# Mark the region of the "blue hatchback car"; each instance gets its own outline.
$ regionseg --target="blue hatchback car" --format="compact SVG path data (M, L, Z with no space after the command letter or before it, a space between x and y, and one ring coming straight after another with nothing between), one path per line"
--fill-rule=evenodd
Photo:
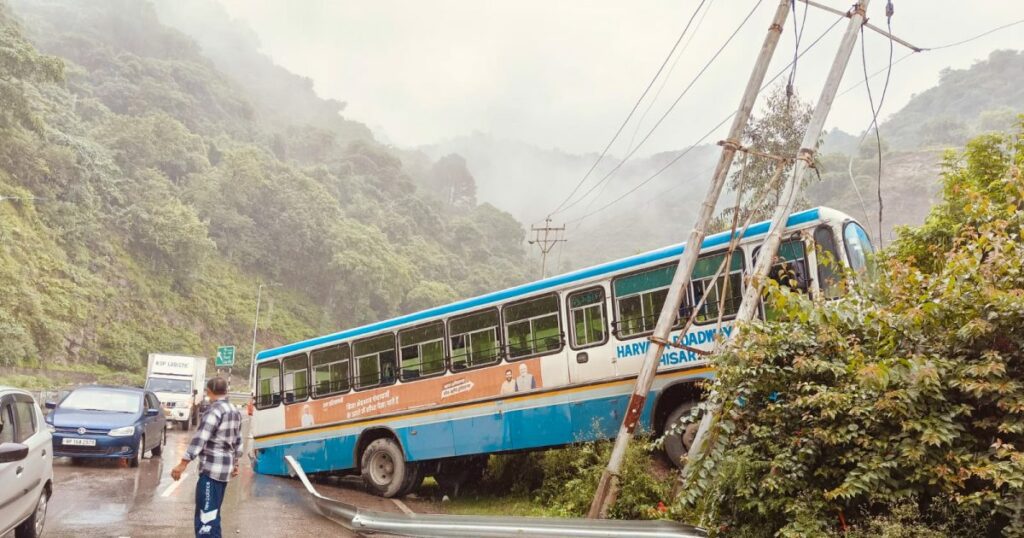
M139 388L103 386L85 386L74 390L58 403L47 402L45 406L53 410L45 419L52 432L54 456L78 458L119 458L128 460L132 467L137 466L146 453L151 450L153 456L160 456L166 440L166 423L158 400L154 394Z

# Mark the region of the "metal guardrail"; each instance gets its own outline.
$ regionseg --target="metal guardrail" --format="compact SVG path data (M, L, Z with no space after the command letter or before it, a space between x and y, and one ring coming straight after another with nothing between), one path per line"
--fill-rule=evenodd
M633 537L638 538L704 538L708 535L703 529L670 521L603 520L558 518L469 516L432 514L400 514L368 510L321 495L312 485L301 466L292 456L284 456L293 476L297 476L314 499L316 509L324 516L357 533L373 532L425 538L467 537L486 538L566 537L605 538Z

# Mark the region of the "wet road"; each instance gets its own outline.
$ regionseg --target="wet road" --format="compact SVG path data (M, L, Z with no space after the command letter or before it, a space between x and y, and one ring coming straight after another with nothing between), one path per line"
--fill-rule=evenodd
M54 463L55 486L49 509L44 535L48 537L151 536L190 536L193 531L192 523L197 464L190 465L187 474L179 484L170 479L170 470L179 460L192 434L175 429L167 431L168 437L163 456L144 459L138 468L130 468L123 462L86 461L72 465L68 458L57 458ZM271 537L278 536L354 536L343 528L314 512L300 482L292 479L253 474L248 458L244 456L239 474L228 486L223 506L224 535ZM398 505L360 490L357 482L347 481L340 486L316 485L321 493L369 509L398 512Z

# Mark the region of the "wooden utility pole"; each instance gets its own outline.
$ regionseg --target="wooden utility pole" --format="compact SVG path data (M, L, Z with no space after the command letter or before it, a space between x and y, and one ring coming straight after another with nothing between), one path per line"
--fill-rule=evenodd
M568 241L561 237L565 230L565 226L555 227L551 227L551 219L550 216L545 219L544 227L532 226L531 229L534 233L534 239L527 242L530 244L537 244L541 250L542 260L542 279L546 277L546 259L548 254L558 243Z
M695 225L690 234L677 268L649 345L607 466L601 476L588 516L592 518L604 518L617 497L618 489L618 478L625 456L626 450L638 424L648 394L652 387L658 365L674 324L705 236L707 226L712 220L717 203L751 114L790 9L790 0L780 1L748 82L727 138L721 144L723 149Z
M775 209L769 233L762 246L736 317L736 323L745 323L752 320L760 303L763 284L773 264L788 217L791 213L805 174L813 165L817 143L856 42L858 33L866 19L866 10L869 0L859 0L847 15L850 20L812 116L796 156L794 171L784 186ZM706 435L714 416L719 410L715 408L705 413L693 443L690 448L683 476L687 476L692 461L702 453Z

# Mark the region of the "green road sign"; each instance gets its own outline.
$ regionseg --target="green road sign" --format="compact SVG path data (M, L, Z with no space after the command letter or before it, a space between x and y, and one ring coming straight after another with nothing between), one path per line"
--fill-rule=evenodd
M226 367L233 366L235 359L235 346L220 346L218 348L215 363L215 367Z

